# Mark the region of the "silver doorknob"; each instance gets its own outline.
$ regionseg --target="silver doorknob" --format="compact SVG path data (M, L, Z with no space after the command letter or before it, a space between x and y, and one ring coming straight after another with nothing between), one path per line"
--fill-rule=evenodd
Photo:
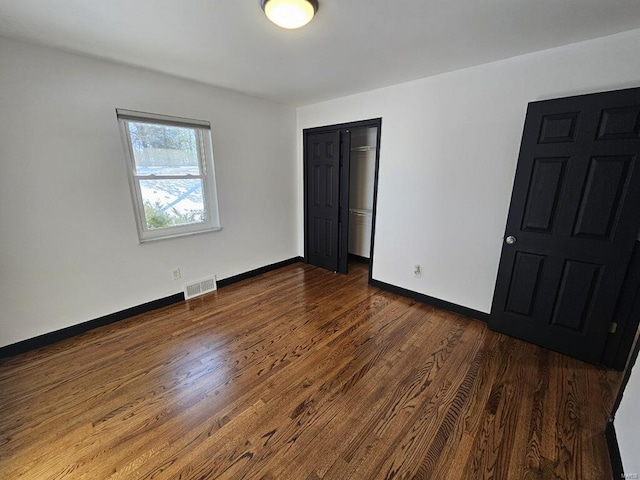
M512 245L516 243L517 241L516 237L512 236L507 236L505 240L508 245Z

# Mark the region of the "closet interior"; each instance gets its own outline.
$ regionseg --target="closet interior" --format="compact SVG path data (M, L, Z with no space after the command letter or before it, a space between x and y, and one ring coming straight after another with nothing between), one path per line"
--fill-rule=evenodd
M371 236L374 196L375 169L378 127L363 127L351 129L351 138L349 196L349 238L348 253L356 258L370 260Z

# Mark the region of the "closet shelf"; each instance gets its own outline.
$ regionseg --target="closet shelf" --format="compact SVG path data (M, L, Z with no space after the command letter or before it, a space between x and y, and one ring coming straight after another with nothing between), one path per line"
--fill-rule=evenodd
M372 216L372 212L373 213L371 209L364 209L350 208L348 213L358 216Z
M353 152L364 152L375 151L377 147L373 146L359 146L357 147L352 147L351 150Z

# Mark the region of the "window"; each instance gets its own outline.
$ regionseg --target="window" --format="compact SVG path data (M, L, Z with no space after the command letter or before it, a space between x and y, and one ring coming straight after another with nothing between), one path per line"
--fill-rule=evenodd
M220 230L213 164L210 122L116 109L127 154L129 179L134 206L139 238L141 242L216 230Z

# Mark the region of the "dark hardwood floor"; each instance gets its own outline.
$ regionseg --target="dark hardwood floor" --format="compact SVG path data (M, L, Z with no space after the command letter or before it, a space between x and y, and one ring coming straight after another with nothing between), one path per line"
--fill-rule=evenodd
M101 328L45 348L0 361L0 477L8 479L314 479L610 479L611 473L603 433L621 375L490 331L484 324L367 286L367 266L355 263L346 277L299 263L231 286L210 295Z

